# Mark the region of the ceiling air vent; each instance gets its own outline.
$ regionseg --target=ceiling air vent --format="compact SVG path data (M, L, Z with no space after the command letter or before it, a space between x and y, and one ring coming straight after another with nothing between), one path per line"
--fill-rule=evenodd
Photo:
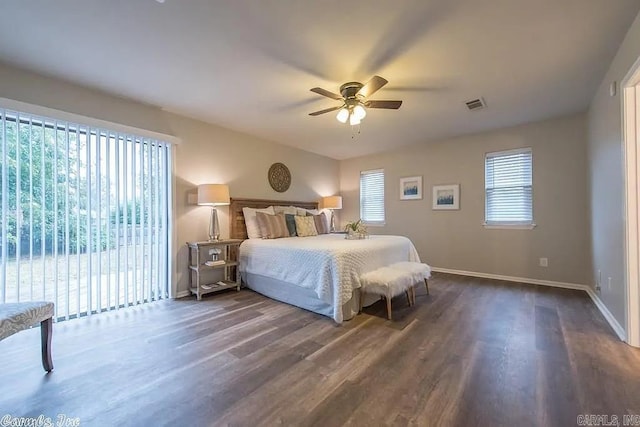
M486 107L486 104L482 98L472 100L468 101L465 103L467 107L470 111L474 111L482 109Z

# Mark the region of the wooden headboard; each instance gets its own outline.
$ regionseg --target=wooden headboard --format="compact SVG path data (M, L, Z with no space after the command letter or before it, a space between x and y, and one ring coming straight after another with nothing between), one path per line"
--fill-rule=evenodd
M242 209L246 207L257 209L266 208L270 206L293 206L308 209L318 209L318 202L287 201L277 200L249 199L244 199L232 198L230 204L229 210L230 226L230 238L235 239L248 239L244 217Z

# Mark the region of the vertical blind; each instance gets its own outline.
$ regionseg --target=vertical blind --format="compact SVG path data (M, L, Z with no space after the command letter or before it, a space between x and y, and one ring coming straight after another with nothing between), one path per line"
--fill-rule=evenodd
M55 303L57 319L67 319L168 297L169 259L169 220L171 201L171 145L163 141L0 109L0 302L47 300Z
M531 148L497 152L486 154L485 163L486 216L487 225L496 224L531 224L533 220L532 209L532 153Z
M360 178L360 217L363 222L370 224L384 224L385 220L384 197L384 169L362 171Z

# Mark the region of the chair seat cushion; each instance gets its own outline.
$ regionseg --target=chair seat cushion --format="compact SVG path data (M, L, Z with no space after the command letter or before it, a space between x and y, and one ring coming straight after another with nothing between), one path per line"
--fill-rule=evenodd
M30 302L10 303L0 304L0 340L1 340L22 330L27 329L49 318L53 317L54 313L54 304L50 302L37 301L35 302Z

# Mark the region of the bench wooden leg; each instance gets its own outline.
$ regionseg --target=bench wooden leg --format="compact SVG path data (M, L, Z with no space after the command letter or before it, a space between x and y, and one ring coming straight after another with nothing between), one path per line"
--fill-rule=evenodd
M411 295L410 297L410 291L408 290L406 290L405 293L409 307L410 306L412 305Z
M386 300L387 310L388 320L392 320L391 301L392 298L388 296L387 295Z
M415 305L416 301L415 296L415 288L413 285L410 289L412 301L413 305Z
M427 279L426 278L424 279L426 290L427 295L429 295L429 288Z
M43 367L45 371L50 372L53 370L53 366L51 354L51 349L52 327L53 321L51 317L41 322L41 340L42 362Z

